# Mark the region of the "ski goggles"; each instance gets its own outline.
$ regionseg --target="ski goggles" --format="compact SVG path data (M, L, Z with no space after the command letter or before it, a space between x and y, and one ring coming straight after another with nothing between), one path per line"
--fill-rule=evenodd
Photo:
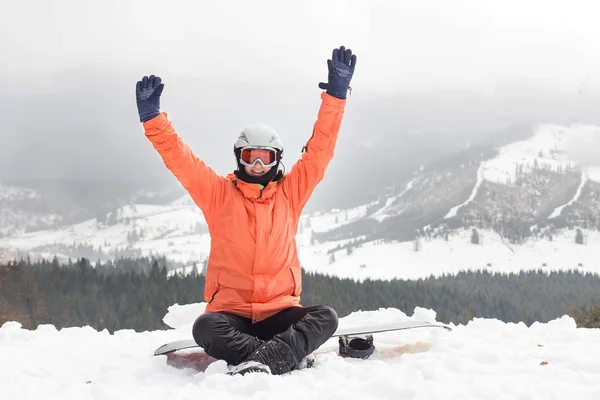
M248 166L252 166L259 162L265 167L271 167L277 164L277 154L275 149L267 147L253 147L249 146L241 148L240 153L240 164Z

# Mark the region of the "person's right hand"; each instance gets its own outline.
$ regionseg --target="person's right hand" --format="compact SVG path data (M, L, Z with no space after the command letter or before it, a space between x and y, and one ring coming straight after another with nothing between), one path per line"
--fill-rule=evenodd
M160 77L156 77L153 75L148 76L144 76L141 81L138 81L136 85L136 99L139 117L142 123L151 119L159 115L160 113L160 97L164 87Z

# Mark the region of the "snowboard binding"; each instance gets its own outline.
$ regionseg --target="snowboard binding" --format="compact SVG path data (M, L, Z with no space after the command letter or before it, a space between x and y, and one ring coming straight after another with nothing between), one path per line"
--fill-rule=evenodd
M373 342L373 335L368 335L364 337L340 336L338 342L339 340L339 355L343 357L347 357L365 359L369 358L373 353L375 349Z

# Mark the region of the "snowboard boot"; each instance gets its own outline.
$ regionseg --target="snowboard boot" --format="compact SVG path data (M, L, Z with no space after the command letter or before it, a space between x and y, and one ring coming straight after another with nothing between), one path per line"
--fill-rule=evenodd
M291 347L281 340L277 338L266 341L254 352L245 360L240 364L232 369L228 374L233 375L239 374L243 375L247 373L259 372L268 373L275 375L279 375L291 372L292 370L297 369L299 364Z

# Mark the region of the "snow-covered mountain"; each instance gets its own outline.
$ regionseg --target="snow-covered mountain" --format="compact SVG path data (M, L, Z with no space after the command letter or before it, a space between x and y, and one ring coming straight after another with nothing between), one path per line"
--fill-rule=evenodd
M110 212L123 205L139 203L156 204L162 204L181 195L184 191L173 183L169 184L153 181L133 182L113 181L115 182L45 179L37 180L24 180L5 183L0 183L0 238L13 236L28 232L37 231L50 228L54 229L95 217L102 219Z
M164 205L133 204L120 207L108 213L102 218L94 218L60 229L52 229L26 233L13 237L0 239L0 247L47 258L56 255L60 258L85 257L93 261L97 259L110 259L120 256L165 255L174 260L185 262L190 261L201 261L206 258L206 252L210 245L207 227L200 209L187 196Z
M48 197L36 190L29 188L3 184L0 183L0 236L8 236L18 234L26 231L32 227L51 226L59 220L63 219L62 214L49 210L40 210L34 211L28 205L34 203L41 204Z
M576 125L571 126L539 125L528 138L497 145L492 142L470 146L463 151L422 167L408 182L399 182L395 189L362 206L303 215L297 238L302 263L306 270L357 278L416 278L468 269L488 269L502 271L544 268L553 269L580 268L600 272L600 159L597 165L592 164L594 147L600 134L600 127ZM120 256L161 255L189 267L195 263L202 267L210 249L210 238L201 211L185 195L173 201L156 204L138 203L126 205L66 227L14 234L0 240L4 254L31 254L35 256L86 257L92 260Z
M594 144L600 145L600 127L575 125L570 127L539 125L529 138L498 146L491 142L477 145L422 168L408 183L397 187L396 194L380 198L378 202L371 204L364 217L342 227L318 236L320 240L350 239L359 234L364 234L367 240L409 240L417 237L444 237L456 230L474 228L496 231L508 244L521 244L532 235L550 237L564 228L600 230L600 159L593 160Z

